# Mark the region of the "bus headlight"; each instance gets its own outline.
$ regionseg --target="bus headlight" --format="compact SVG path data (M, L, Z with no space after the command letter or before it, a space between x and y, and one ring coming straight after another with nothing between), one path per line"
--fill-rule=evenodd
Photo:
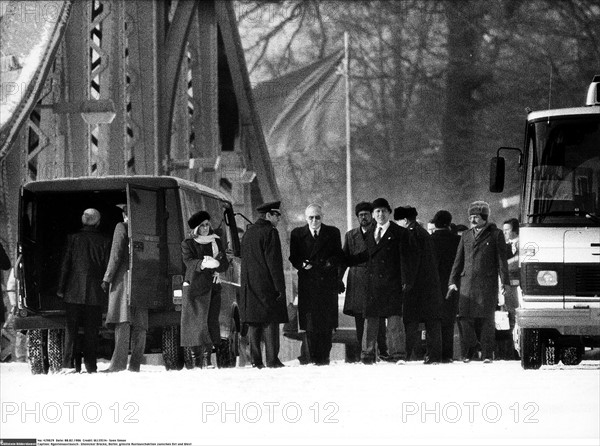
M537 283L541 286L556 286L558 282L557 277L557 272L552 270L540 270L537 274Z

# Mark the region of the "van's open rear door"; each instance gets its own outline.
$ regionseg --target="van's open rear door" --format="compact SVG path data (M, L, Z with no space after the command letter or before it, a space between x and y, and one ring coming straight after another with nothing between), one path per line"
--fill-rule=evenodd
M131 300L131 305L143 308L155 308L160 307L166 292L165 283L161 269L163 254L160 248L165 244L161 243L162 225L160 207L160 195L158 190L127 184L127 195L129 222L128 227L130 242L130 264L129 285Z

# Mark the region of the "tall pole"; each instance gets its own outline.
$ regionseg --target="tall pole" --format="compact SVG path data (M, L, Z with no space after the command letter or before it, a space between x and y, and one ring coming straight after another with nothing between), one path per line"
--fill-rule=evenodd
M346 146L346 186L347 208L347 226L348 230L352 229L353 218L352 205L352 193L351 170L350 120L350 97L349 93L350 89L349 80L349 39L348 32L344 32L344 65L345 87L345 114Z

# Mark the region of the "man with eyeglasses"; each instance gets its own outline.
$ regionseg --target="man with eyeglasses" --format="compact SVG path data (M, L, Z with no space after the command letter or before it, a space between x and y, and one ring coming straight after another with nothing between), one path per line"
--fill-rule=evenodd
M292 264L298 271L298 308L300 329L306 331L306 338L311 362L317 365L328 365L330 361L330 352L332 345L332 330L338 327L338 295L343 286L339 269L344 258L341 243L341 237L339 229L322 223L323 212L321 206L312 203L305 210L306 225L296 228L291 232L290 259Z
M276 228L281 218L280 206L281 202L277 201L263 204L257 208L260 217L254 224L249 226L241 241L241 291L240 310L242 323L247 324L252 364L257 368L263 368L264 364L262 359L261 342L264 337L266 358L266 366L272 368L285 367L278 357L280 348L279 333L279 324L288 322L284 272L281 246L279 234Z

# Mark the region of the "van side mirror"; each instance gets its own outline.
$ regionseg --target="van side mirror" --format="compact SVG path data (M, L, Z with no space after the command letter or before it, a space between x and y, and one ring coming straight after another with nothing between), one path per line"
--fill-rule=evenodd
M498 156L491 158L490 167L490 177L489 188L490 192L498 193L503 191L504 187L505 173L505 158Z

